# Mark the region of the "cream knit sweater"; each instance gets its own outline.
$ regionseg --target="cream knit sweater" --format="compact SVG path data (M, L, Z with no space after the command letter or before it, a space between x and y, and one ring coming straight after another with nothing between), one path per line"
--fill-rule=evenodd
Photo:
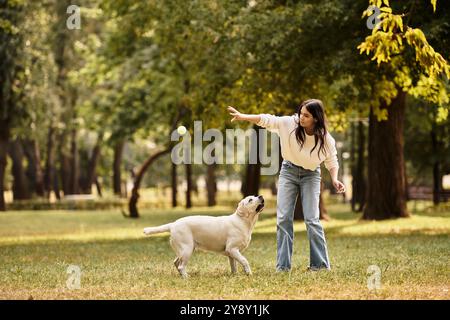
M319 159L319 141L313 152L310 153L315 143L314 135L311 136L305 133L306 140L302 149L296 139L295 134L295 130L298 125L298 115L296 114L289 116L276 116L268 114L259 114L261 118L260 122L256 125L266 128L268 131L277 133L279 135L282 155L283 159L290 161L294 164L310 170L314 170L324 161L325 166L329 172L333 168L339 168L339 165L337 157L337 152L334 139L328 132L325 138L325 149L327 153L326 156L322 151Z

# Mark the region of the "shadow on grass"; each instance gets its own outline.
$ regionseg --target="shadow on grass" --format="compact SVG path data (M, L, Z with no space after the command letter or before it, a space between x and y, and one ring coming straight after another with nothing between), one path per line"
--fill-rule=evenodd
M173 264L175 254L170 246L168 235L137 239L76 241L68 240L37 243L22 243L0 245L2 256L2 266L0 272L6 281L39 281L29 277L34 275L39 279L41 273L50 272L64 278L69 264L79 265L93 281L122 281L123 277L133 279L140 277L147 281L149 276L165 283L179 278ZM421 234L407 235L398 234L394 235L375 235L369 236L339 235L327 240L334 273L350 281L360 272L364 277L368 265L375 264L386 267L393 266L400 269L405 267L415 270L417 262L420 270L438 267L442 269L448 255L449 237L445 235L431 235ZM279 280L280 276L274 273L276 254L276 237L275 232L253 234L249 248L243 253L251 265L255 275ZM190 278L197 280L221 277L229 279L246 279L240 267L237 275L230 275L227 257L214 253L195 252L188 266ZM305 231L296 231L294 238L294 259L293 270L297 273L303 274L309 260L309 247Z
M34 253L56 254L61 253L61 249L66 247L77 248L83 251L98 250L109 246L112 250L101 254L114 254L114 247L121 251L124 247L129 248L131 253L136 250L148 252L149 247L161 248L156 250L160 252L164 246L169 249L172 254L173 252L169 244L169 239L170 235L168 233L161 236L156 236L144 237L141 239L110 239L88 240L47 240L40 242L18 243L12 243L0 244L0 249L5 250L18 249L19 251L26 248L48 248L48 252L38 250ZM444 233L440 234L432 234L417 232L410 232L412 233L353 235L336 233L333 237L333 241L343 241L359 239L366 241L370 238L379 240L382 239L415 239L420 238L441 240L450 242L450 235ZM261 233L255 232L252 235L252 242L257 241L276 241L276 230L272 232L265 232ZM305 230L299 230L294 232L294 237L306 239L307 235ZM332 227L327 229L328 233L332 233L342 227ZM8 255L8 251L2 251L3 257Z

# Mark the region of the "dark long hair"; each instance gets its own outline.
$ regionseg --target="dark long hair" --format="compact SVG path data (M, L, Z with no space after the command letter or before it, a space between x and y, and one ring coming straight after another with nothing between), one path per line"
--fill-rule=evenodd
M323 152L325 156L327 152L325 146L327 132L326 121L323 104L321 100L315 99L309 99L302 102L298 107L297 111L299 122L300 120L300 114L303 107L305 107L310 114L312 115L314 120L316 120L314 130L314 134L315 144L310 153L310 155L319 143L318 155L320 160L320 153ZM295 133L296 139L300 146L300 150L303 147L306 137L305 129L298 123L295 129Z

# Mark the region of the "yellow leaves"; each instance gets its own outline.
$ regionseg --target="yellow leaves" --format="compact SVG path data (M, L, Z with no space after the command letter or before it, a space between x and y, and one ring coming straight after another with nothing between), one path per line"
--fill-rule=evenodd
M450 80L450 66L446 60L438 53L435 53L435 70L439 71L439 73L445 74L447 78L449 78Z
M371 101L372 101L371 105L374 109L375 114L377 114L379 121L386 120L387 118L387 111L380 110L380 102L383 101L388 105L391 103L392 99L394 99L398 93L398 91L395 82L387 80L385 76L383 76L381 81L376 82L374 86L374 92L376 94L372 97Z
M406 43L415 50L416 59L427 75L437 75L444 74L450 78L450 67L447 61L429 45L425 35L419 28L408 28L403 34L403 21L401 15L395 15L385 12L379 15L382 19L381 28L376 28L372 31L372 35L368 36L358 47L361 55L364 51L368 55L373 52L371 60L375 60L379 66L382 62L390 62L391 56L400 54L404 51L403 36L406 40Z
M381 25L383 31L385 32L389 29L392 27L390 27L391 23L390 25L390 20L386 19L382 20ZM382 19L382 14L380 14L380 19Z
M407 42L409 45L413 45L414 40L415 42L415 36L414 38L415 34L414 31L415 29L408 27L407 31L405 33L405 37L407 41Z
M448 106L450 99L449 93L447 91L446 85L444 81L440 79L435 76L430 76L422 75L417 83L415 87L412 88L407 92L417 98L421 98L426 100L439 106Z
M372 35L366 37L365 41L357 47L362 55L364 51L368 56L370 52L374 54L371 60L376 60L379 66L382 62L389 62L391 59L391 55L397 55L404 49L402 35L403 27L403 23L402 16L392 14L392 9L388 7L383 7L381 11L384 11L378 16L381 21L372 31Z
M369 54L371 50L370 45L369 47L369 43L365 42L364 42L359 45L358 45L357 49L361 50L360 51L360 55L361 54L365 51L367 56L368 54L369 56Z
M374 113L376 116L378 121L384 121L388 120L388 110L386 109L374 108Z
M431 0L431 3L433 7L433 12L437 11L436 10L436 6L437 0Z
M376 0L372 1L372 4L378 7L379 9L381 6L383 1L381 0Z
M427 41L425 35L422 31L422 30L417 28L413 30L415 34L422 43L427 44L429 43Z
M402 16L398 15L394 15L393 18L394 18L397 25L401 32L403 32L403 21Z
M400 46L404 45L403 44L402 36L400 34L396 34L396 39Z
M416 29L408 28L405 34L406 39L408 44L414 48L416 55L416 61L418 61L424 70L427 75L434 76L441 74L444 74L448 77L450 77L450 67L447 61L429 45L426 38L424 34L420 29Z
M363 19L364 17L369 16L371 15L373 11L371 10L366 10L364 11L363 12L361 18Z
M5 20L7 19L0 18L0 29L2 32L9 33L13 35L18 34L20 30L17 26L13 25L10 20Z
M390 7L389 0L369 0L369 5L371 5L375 6L379 8L381 8L383 4L388 7Z
M438 110L436 118L436 122L439 123L443 122L447 120L449 111L448 108L446 108L441 106L437 108L439 109Z
M348 121L347 116L345 112L338 111L334 111L333 113L327 115L327 118L330 131L337 132L345 132L345 131L348 127L349 122Z
M373 6L369 6L366 10L363 11L361 18L363 18L367 16L368 17L369 17L376 13L376 12Z
M151 29L146 31L142 34L142 37L146 38L150 38L154 37L155 33L155 29Z
M403 47L401 39L401 36L390 31L388 32L377 32L376 34L366 37L366 40L357 47L360 51L360 55L361 54L366 51L366 54L373 53L371 60L376 60L378 65L382 62L389 62L391 59L391 55L400 53L402 51Z
M411 77L410 70L408 67L404 66L402 68L396 71L396 75L393 81L405 90L409 90L410 89L412 85L412 81Z
M381 21L381 27L384 32L388 31L390 32L399 31L403 32L403 23L402 16L400 15L396 15L386 12L382 12L378 17ZM376 29L375 27L374 31L378 31L380 30L375 30ZM384 9L386 8L381 8Z
M386 56L385 55L382 50L383 48L384 47L380 46L377 51L378 51L371 60L373 60L372 61L376 59L378 65L380 65L381 62L388 62L388 60Z
M382 62L389 63L388 68L395 73L394 77L388 80L384 78L375 85L374 90L375 94L371 104L379 121L387 118L387 110L380 108L380 102L384 100L388 106L397 93L397 87L414 96L436 104L441 107L439 115L439 119L446 119L448 115L448 106L450 99L448 91L448 81L444 77L450 78L450 65L428 42L425 35L421 29L408 27L404 28L402 15L393 15L388 1L380 0L369 0L370 4L379 7L386 5L380 9L381 13L378 18L382 20L372 31L371 35L367 36L364 41L357 46L360 54L366 53L368 55L372 54L371 60L376 61L379 66ZM407 45L415 50L415 59L421 69L417 83L413 83L413 77L410 71L406 66L416 63L408 60L409 55L404 54ZM437 0L432 0L433 7L435 11Z

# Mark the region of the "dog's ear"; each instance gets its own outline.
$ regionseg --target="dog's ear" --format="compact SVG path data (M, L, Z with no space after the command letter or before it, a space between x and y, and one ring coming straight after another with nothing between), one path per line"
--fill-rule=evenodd
M237 207L236 212L239 216L247 218L250 214L249 209L244 206L244 202L245 201L241 200Z

